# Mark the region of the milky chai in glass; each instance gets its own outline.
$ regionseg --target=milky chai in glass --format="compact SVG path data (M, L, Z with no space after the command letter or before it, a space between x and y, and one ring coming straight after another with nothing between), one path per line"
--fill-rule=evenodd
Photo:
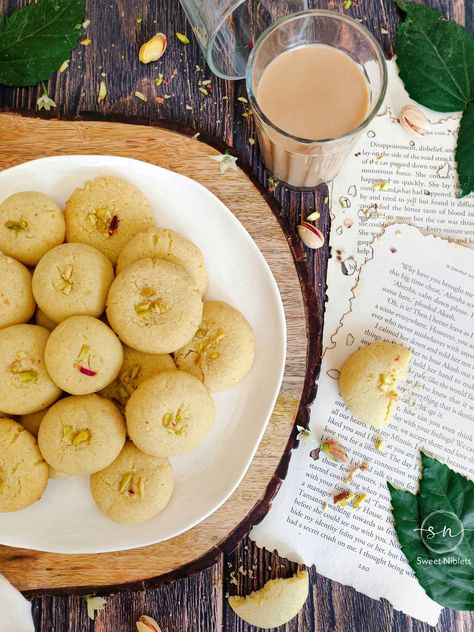
M263 159L267 167L278 180L296 189L313 188L334 178L360 135L368 126L380 108L385 96L387 84L387 69L383 53L377 41L364 26L346 15L332 11L315 9L300 12L278 20L260 36L251 52L247 66L246 85Z

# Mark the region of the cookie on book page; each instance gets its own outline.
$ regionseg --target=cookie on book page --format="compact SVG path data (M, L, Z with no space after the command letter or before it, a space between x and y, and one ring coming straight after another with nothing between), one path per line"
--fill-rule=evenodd
M398 399L397 382L405 378L412 353L401 345L388 342L376 342L356 351L345 361L340 370L339 386L342 397L353 416L363 422L379 428L388 424L395 408Z

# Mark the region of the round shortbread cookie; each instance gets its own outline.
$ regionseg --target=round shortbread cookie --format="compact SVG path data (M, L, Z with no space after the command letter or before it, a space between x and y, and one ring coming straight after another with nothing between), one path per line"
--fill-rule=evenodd
M134 524L145 522L159 514L167 505L173 492L174 484L172 468L168 459L151 456L140 451L131 442L127 442L122 451L112 464L103 470L92 475L90 481L91 492L94 500L101 511L111 519L119 523Z
M188 452L204 440L212 428L216 414L215 404L208 390L197 378L187 373L179 371L167 371L149 378L140 384L130 398L126 407L126 417L129 436L139 449L154 456L166 457Z
M20 510L30 505L39 499L43 493L47 485L49 474L49 468L43 459L34 437L18 423L10 419L0 419L0 512L10 512Z
M73 316L60 323L51 333L45 351L45 361L47 369L55 383L67 392L76 395L83 395L99 391L113 382L119 373L123 358L122 345L113 331L101 321L90 316Z
M116 406L110 401L95 394L67 397L57 402L47 411L40 425L38 436L38 443L42 454L47 463L56 471L62 474L75 475L89 474L104 469L118 456L125 442L126 430L123 418Z
M34 319L35 324L43 327L51 331L59 324L48 317L38 306L35 312Z
M191 341L173 354L178 368L193 374L199 379L212 391L222 391L239 383L251 369L255 356L255 337L253 331L245 317L236 309L225 303L218 301L209 301L204 303L202 323Z
M199 326L202 314L202 302L200 292L191 276L181 266L162 260L145 259L136 262L121 272L112 283L107 300L107 317L112 327L124 343L133 348L146 353L170 353L177 350L190 340Z
M180 265L191 275L199 289L201 296L205 294L207 287L207 275L203 254L195 244L183 236L170 229L162 228L152 228L147 231L137 234L125 245L118 258L116 271L117 275L124 269L136 261L147 258L166 260Z
M3 411L9 414L27 414L39 411L51 405L61 394L61 390L52 380L45 366L44 353L50 331L36 325L20 324L0 330L0 400Z
M31 274L25 266L9 256L0 255L0 329L12 325L26 322L31 318L36 306L32 291L32 279Z
M47 251L63 242L65 235L65 221L64 216L57 204L43 193L30 191L17 193L12 195L0 204L0 250L4 253L29 266L34 266Z
M114 278L114 271L110 260L102 253L88 244L76 243L67 243L58 246L48 252L39 262L33 274L33 293L38 305L47 317L57 323L75 315L87 315L98 317L103 313L109 288Z
M125 180L109 176L104 176L87 181L82 188L76 189L67 202L65 210L66 228L66 239L70 242L83 242L95 247L108 257L115 265L119 253L132 236L154 225L154 217L149 203L145 196L133 185Z
M24 428L31 434L36 438L37 438L40 425L42 420L49 408L33 413L20 416L19 421Z
M175 364L172 357L167 354L146 354L124 345L123 350L124 356L122 365L118 376L115 381L104 389L98 394L111 400L118 406L120 410L123 410L130 396L136 389L139 383L152 376L163 371L176 369Z
M368 345L355 352L345 361L340 370L339 386L342 397L353 416L366 423L380 428L388 423L396 405L398 394L396 387L397 380L406 378L407 369L412 353L400 345L388 342L377 342Z

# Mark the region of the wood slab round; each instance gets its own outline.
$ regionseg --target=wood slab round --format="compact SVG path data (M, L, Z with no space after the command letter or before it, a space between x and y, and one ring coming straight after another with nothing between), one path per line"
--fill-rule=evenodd
M280 289L286 314L288 335L287 360L281 391L266 432L255 457L243 481L228 501L208 519L179 537L151 546L122 552L94 555L59 555L0 546L0 570L21 590L31 592L69 592L81 593L137 588L164 582L201 569L213 563L222 550L230 551L247 531L265 515L286 471L294 438L292 431L295 423L306 425L309 404L313 394L316 358L308 368L309 346L319 325L311 319L311 326L307 326L305 310L315 313L314 298L301 246L279 216L275 201L241 169L220 174L218 164L209 158L227 148L217 144L211 145L183 130L115 122L83 120L65 121L24 117L6 112L0 114L0 136L4 150L0 156L0 170L44 156L63 154L100 154L119 155L143 160L172 170L195 179L219 197L247 229L267 260Z

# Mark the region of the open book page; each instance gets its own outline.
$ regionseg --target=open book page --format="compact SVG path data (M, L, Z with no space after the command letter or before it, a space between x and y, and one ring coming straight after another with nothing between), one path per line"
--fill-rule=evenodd
M423 591L402 553L394 531L386 480L415 492L419 475L419 448L423 449L469 477L474 478L472 367L474 363L474 251L434 236L426 236L407 223L388 226L374 243L372 256L364 265L348 311L330 349L324 355L316 401L311 412L311 435L301 440L292 457L287 478L265 519L251 534L256 543L293 560L316 565L317 570L326 577L351 586L374 598L386 598L399 610L434 625L441 609ZM340 397L338 385L339 368L349 355L362 346L378 340L399 342L413 352L409 376L401 390L397 411L389 425L379 432L353 418ZM334 438L345 448L353 465L368 461L368 470L357 474L349 485L344 480L349 464L332 461L318 447L319 439ZM333 505L333 495L349 487L357 493L367 492L367 500L357 509ZM378 451L373 440L379 436L385 439L384 450Z
M330 241L333 256L328 263L328 299L325 316L324 347L328 347L343 315L347 311L352 289L357 282L359 269L371 252L370 245L383 226L398 221L412 223L423 231L449 238L474 248L474 195L461 199L456 198L456 179L455 150L460 114L440 114L418 105L433 125L424 138L415 138L409 135L398 122L400 111L406 105L414 103L409 97L397 73L396 61L387 62L389 78L387 95L380 114L373 121L345 162L342 170L331 186L331 211L332 219Z

